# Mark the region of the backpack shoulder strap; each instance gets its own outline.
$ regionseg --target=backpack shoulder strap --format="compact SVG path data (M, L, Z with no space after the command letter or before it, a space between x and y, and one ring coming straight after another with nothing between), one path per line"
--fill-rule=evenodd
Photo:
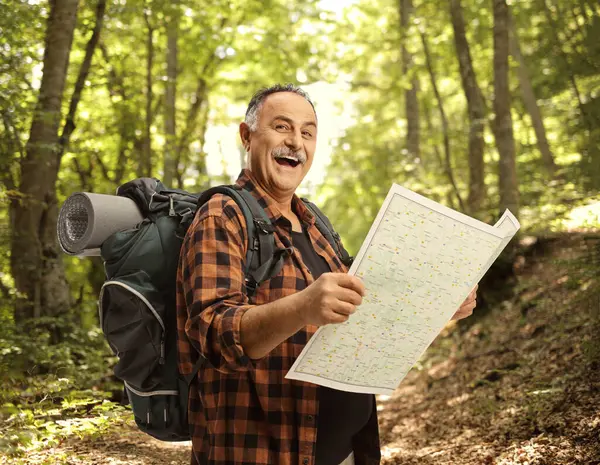
M247 228L248 246L246 257L245 278L245 283L249 297L253 294L260 284L276 274L281 270L285 256L291 254L291 250L285 249L275 250L274 228L267 214L250 192L238 186L223 185L210 188L201 195L198 201L198 209L215 194L219 193L229 196L238 204L244 216Z
M314 203L305 198L301 198L302 201L315 217L315 223L317 228L320 232L327 240L342 262L345 266L350 267L353 261L353 257L350 256L343 246L339 234L334 230L333 226L327 217Z

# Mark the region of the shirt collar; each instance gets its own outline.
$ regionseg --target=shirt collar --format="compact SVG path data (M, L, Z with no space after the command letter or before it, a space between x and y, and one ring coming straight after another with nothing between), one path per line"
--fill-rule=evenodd
M243 169L235 183L240 187L250 192L264 209L271 221L274 223L284 218L279 208L271 196L266 193L257 183L252 173L249 169ZM292 209L299 218L301 222L312 226L315 222L314 216L308 209L298 196L295 193L292 198Z

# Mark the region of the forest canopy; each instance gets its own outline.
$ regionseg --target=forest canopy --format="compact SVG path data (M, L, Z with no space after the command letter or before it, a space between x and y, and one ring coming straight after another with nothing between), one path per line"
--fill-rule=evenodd
M236 130L253 91L277 83L294 83L312 91L322 129L314 172L302 188L327 213L351 253L356 253L392 182L396 183L491 224L506 207L521 219L524 235L600 227L600 218L588 205L600 199L600 4L593 0L428 0L311 0L292 2L281 0L174 0L93 0L11 0L0 5L0 370L16 383L34 375L69 376L78 387L87 388L107 372L109 354L98 326L96 299L104 278L101 259L65 257L56 242L56 220L61 203L73 192L114 193L117 186L136 177L153 176L172 187L197 192L210 186L234 181L245 158Z

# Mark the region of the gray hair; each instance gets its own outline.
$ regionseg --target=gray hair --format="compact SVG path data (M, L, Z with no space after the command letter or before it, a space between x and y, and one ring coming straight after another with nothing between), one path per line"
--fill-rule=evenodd
M316 111L313 103L309 95L302 89L290 83L283 85L277 84L270 87L261 89L254 94L248 106L245 116L245 123L248 125L251 132L257 131L258 123L258 117L261 109L267 97L272 94L282 92L290 92L301 96L309 102L315 112L315 119L316 117Z

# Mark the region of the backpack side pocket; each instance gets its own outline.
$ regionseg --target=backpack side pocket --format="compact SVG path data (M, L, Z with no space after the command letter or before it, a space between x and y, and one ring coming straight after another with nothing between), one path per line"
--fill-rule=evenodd
M165 361L165 305L161 294L155 287L146 272L139 270L106 281L101 289L99 300L100 323L110 347L119 359L114 369L115 375L136 389L147 391L156 387L160 381L160 367Z

